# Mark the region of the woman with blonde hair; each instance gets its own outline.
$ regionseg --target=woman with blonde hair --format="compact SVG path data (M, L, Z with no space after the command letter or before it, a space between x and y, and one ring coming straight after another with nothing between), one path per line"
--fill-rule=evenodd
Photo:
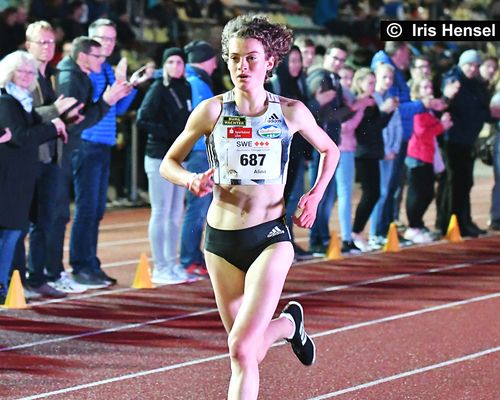
M48 123L42 123L41 117L33 110L33 99L31 92L36 84L37 65L33 56L25 51L17 51L8 55L0 61L0 120L2 125L12 131L10 140L0 145L0 213L0 303L3 303L10 273L12 258L16 243L22 231L27 229L29 221L29 212L34 190L37 170L38 150L39 144L61 135L66 141L67 137L64 123L57 117Z
M388 98L382 104L369 106L364 111L364 115L355 132L357 144L355 156L356 172L361 184L362 194L360 201L356 209L352 230L352 237L356 246L363 251L369 251L370 247L363 235L364 228L380 196L380 177L379 160L384 159L384 144L382 131L387 125L394 111L398 105L394 98ZM375 74L368 68L361 68L354 73L353 84L353 90L358 95L358 99L369 98L374 99L376 80Z

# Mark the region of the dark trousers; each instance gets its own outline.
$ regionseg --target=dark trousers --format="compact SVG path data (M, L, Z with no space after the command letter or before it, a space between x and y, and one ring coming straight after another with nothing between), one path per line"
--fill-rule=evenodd
M473 169L474 165L473 150L473 146L447 142L444 147L444 155L447 171L447 179L441 205L441 214L442 218L441 229L443 233L445 233L452 214L456 215L461 229L472 221L471 215L470 194L473 184Z
M394 220L398 219L400 206L406 173L406 167L404 162L407 152L408 141L402 140L400 150L394 162L391 177L389 183L388 193L383 206L382 217L380 223L380 230L378 234L385 236L387 233L390 225Z
M408 169L407 178L408 176L408 189L406 203L406 209L410 228L420 228L424 227L423 216L431 202L434 196L434 173L432 164L426 164L424 165Z
M74 152L72 162L74 187L75 191L75 209L70 241L70 263L75 274L83 270L99 271L101 263L97 256L98 234L100 222L105 212L110 169L110 145L82 140L79 148Z
M288 168L287 180L284 191L284 197L286 208L286 217L287 225L291 234L292 242L294 241L292 216L296 209L301 196L304 194L304 184L305 162L305 158L300 154L295 154L294 157L290 157Z
M56 208L56 189L60 169L58 165L54 163L39 163L37 173L34 196L32 202L30 213L30 217L31 223L29 229L29 251L28 262L26 262L26 256L25 239L28 233L28 229L23 229L17 243L13 259L13 266L20 271L21 277L24 285L26 282L33 287L39 287L47 281L44 270L47 264L48 244L48 234L54 219Z
M362 194L361 198L356 210L352 231L355 233L361 233L363 230L380 196L380 180L379 159L370 159L356 158L356 172L361 184Z
M60 278L60 274L64 271L63 258L63 254L66 226L70 218L70 208L72 180L72 158L74 150L77 145L72 143L67 145L64 149L62 160L62 165L57 179L56 196L56 209L53 222L49 230L47 239L48 243L48 249L46 269L48 280L56 280Z
M41 286L46 280L44 273L44 269L47 265L48 243L48 234L53 222L56 211L56 191L60 168L57 164L41 164L36 185L33 205L35 214L33 219L33 223L30 225L29 238L30 248L27 268L28 270L28 282L30 286L37 287Z

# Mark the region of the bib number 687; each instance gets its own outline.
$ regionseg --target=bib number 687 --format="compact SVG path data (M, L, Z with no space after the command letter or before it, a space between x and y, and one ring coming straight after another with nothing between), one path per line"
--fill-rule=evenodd
M248 154L245 153L240 155L240 163L243 167L248 165L253 166L263 166L266 155L264 154L252 154L254 153Z

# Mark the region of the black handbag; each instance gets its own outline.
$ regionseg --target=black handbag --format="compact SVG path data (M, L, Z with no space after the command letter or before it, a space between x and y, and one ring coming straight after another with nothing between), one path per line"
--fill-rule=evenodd
M497 136L493 134L485 137L480 137L477 139L475 148L477 157L485 164L492 167L494 157L493 157L495 141L495 136Z

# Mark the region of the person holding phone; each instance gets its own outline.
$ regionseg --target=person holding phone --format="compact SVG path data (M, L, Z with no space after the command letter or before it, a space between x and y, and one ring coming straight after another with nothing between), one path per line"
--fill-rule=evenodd
M129 84L126 79L126 59L117 66L116 77L110 64L104 61L99 72L92 72L89 76L92 82L94 99L98 99L106 88L116 82L122 84L127 88L117 102L110 107L108 111L98 123L84 130L81 135L82 141L76 152L73 163L73 171L75 190L75 212L70 239L70 262L76 274L78 283L90 285L111 285L116 283L116 279L109 276L102 270L100 261L97 255L97 248L99 224L104 215L106 204L109 181L111 157L111 147L116 144L116 117L123 114L127 111L137 92L134 87L152 76L153 70L147 69L145 74L139 78L140 72L133 74ZM89 26L89 37L101 44L101 56L103 61L111 55L115 47L117 34L115 23L107 19L98 19Z

